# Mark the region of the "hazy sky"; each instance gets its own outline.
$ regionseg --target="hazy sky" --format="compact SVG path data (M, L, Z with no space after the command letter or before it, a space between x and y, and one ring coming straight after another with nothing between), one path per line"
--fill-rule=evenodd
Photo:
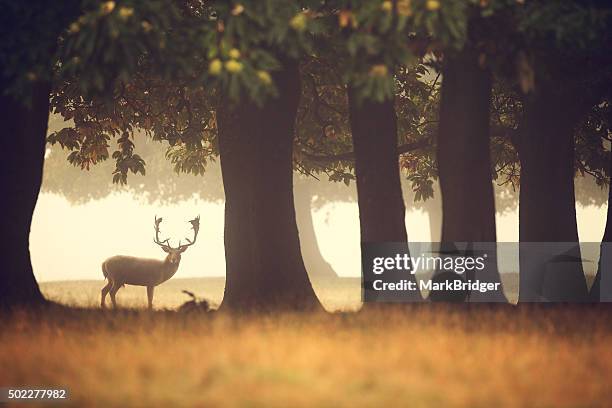
M220 276L225 275L225 265L223 243L223 205L194 200L170 206L153 205L135 198L125 192L82 205L72 205L65 198L51 194L41 194L34 216L30 244L35 275L39 281L74 279L102 279L100 265L107 257L118 254L161 258L166 254L152 242L154 232L153 221L156 214L164 218L161 227L162 235L171 237L174 246L179 239L191 236L187 220L201 214L201 229L197 244L184 254L177 277ZM340 276L359 276L359 230L358 209L356 203L341 202L324 206L321 210L313 212L315 229L323 255ZM585 207L578 206L578 227L581 241L600 242L605 224L605 207ZM419 211L409 211L406 216L409 238L413 241L430 241L430 234L427 215ZM497 218L498 240L514 242L518 240L518 216L516 211Z

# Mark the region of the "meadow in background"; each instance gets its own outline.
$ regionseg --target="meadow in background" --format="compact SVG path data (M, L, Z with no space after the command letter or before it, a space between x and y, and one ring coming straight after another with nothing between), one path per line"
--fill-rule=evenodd
M190 299L182 290L187 290L195 294L198 298L207 300L214 309L222 303L225 278L180 278L172 279L156 287L155 302L155 309L175 309ZM341 311L356 311L362 307L361 278L343 278L321 279L312 279L312 283L319 299L325 309L332 312ZM69 281L40 282L40 288L47 299L63 304L76 307L97 308L100 304L100 290L106 281L100 280L75 280ZM120 307L141 308L146 306L146 289L142 287L127 285L117 294L117 300ZM502 274L505 290L511 303L516 303L518 296L518 276L514 274ZM417 274L418 279L429 279L432 274Z

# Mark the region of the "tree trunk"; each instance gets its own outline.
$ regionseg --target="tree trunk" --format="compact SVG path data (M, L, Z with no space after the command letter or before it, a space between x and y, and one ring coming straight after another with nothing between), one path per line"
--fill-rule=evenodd
M366 101L359 103L355 95L356 91L349 89L349 116L354 147L356 180L360 220L361 242L407 242L407 235L405 225L405 208L401 190L397 145L397 134L395 109L391 100L381 103Z
M295 214L293 194L292 153L295 121L300 93L299 71L296 61L285 60L283 69L275 74L274 79L279 92L278 97L269 99L260 107L246 98L235 104L221 103L217 112L221 168L226 198L225 215L226 285L222 309L247 310L307 309L320 307L310 282L302 259Z
M437 152L443 212L442 242L496 242L494 195L492 183L489 143L489 110L491 94L491 75L489 71L479 67L475 53L463 51L459 56L448 58L443 73Z
M491 172L490 151L489 113L492 87L491 72L478 64L478 53L468 47L457 55L447 56L443 70L437 151L437 157L442 203L442 232L441 241L446 245L451 245L456 242L475 243L487 243L488 267L479 273L478 279L488 282L501 283L500 277L496 266L496 232L494 195ZM506 301L502 289L496 292L483 294L475 293L469 299L476 300ZM448 300L444 294L433 293L432 300Z
M27 106L14 98L4 94L6 83L0 87L0 128L3 133L0 146L3 155L0 166L2 184L3 208L0 224L3 250L5 254L0 272L0 307L43 305L45 302L34 276L30 259L29 244L30 229L33 213L41 186L49 108L49 95L50 89L47 84L36 84L32 86L31 97L31 104Z
M574 129L579 116L567 108L572 104L542 83L534 94L528 97L524 105L524 115L517 147L521 164L519 222L520 254L520 301L525 302L545 300L556 301L585 301L588 290L580 258L575 203L574 180ZM558 86L550 83L549 87Z
M363 246L372 243L383 243L387 242L406 243L406 252L408 252L405 218L405 207L402 194L397 145L398 141L397 130L397 120L393 100L378 102L357 99L356 90L348 88L349 114L355 157L355 169L359 211L362 254L364 253ZM409 291L407 300L422 300L419 292ZM408 275L405 279L414 280L414 275Z
M312 193L310 188L305 181L296 189L295 196L295 203L298 229L300 238L301 252L308 272L311 279L331 279L339 277L329 263L322 256L314 229L311 204L312 200Z
M433 197L429 198L423 202L422 207L423 211L427 214L429 223L430 233L430 242L434 243L438 243L441 241L442 225L442 213L440 199L441 194L439 189L435 188Z

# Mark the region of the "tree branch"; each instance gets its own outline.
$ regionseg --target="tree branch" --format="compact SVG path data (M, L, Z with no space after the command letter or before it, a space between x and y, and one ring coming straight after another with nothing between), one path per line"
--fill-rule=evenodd
M310 153L302 150L301 153L307 160L313 163L321 165L327 165L342 161L348 161L352 162L356 159L353 151L343 153L328 155L319 155ZM404 144L397 147L398 155L399 155L430 146L430 141L426 139L420 141Z

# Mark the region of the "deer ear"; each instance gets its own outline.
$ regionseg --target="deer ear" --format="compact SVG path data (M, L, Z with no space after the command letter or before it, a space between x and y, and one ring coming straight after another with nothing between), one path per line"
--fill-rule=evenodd
M169 253L170 252L168 248L166 247L162 247L163 251L167 253Z

